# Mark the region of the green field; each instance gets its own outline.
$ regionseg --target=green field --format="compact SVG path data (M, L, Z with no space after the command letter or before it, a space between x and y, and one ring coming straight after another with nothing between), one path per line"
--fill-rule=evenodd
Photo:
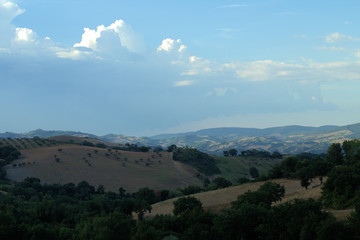
M235 183L240 177L252 178L251 177L248 170L252 167L256 167L260 174L266 174L269 169L270 169L272 165L279 163L282 159L261 158L251 157L221 157L215 156L215 162L217 166L221 172L221 176Z

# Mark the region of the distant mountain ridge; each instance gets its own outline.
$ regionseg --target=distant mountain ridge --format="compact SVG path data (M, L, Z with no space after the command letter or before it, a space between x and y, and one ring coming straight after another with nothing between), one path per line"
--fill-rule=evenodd
M93 134L71 131L47 131L39 129L25 133L0 133L0 138L29 138L37 136L42 138L64 135L83 137L96 138L105 141L124 144L128 143L151 146L161 146L165 148L171 144L175 144L179 146L185 146L194 147L205 152L217 155L221 155L224 150L234 148L240 151L248 149L254 149L265 150L270 152L277 151L287 154L291 154L303 152L321 153L326 151L330 144L336 142L342 142L349 139L360 138L360 123L343 126L338 126L330 125L318 127L300 126L296 125L266 128L262 129L256 128L245 128L229 127L204 129L192 132L156 135L151 137L136 137L113 134L109 134L102 136L97 136Z
M294 125L290 125L292 126L276 127L266 128L262 129L256 128L246 128L230 127L216 128L204 129L193 132L182 133L172 134L165 134L157 135L150 137L153 139L163 139L175 137L179 137L193 135L197 135L220 136L227 136L232 135L252 137L269 136L279 134L283 135L286 134L293 134L308 133L316 131L325 131L334 129L338 127L334 125L330 125L318 127L310 127Z

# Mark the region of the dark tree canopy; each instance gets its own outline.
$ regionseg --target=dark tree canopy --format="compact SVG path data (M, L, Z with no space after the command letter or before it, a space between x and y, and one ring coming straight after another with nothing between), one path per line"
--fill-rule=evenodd
M344 164L344 158L342 150L340 143L332 143L328 149L326 156L326 160L330 163L334 165L340 165Z

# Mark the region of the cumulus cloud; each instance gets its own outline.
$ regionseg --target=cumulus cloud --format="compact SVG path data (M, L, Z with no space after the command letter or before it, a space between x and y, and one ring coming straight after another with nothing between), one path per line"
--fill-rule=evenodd
M334 43L348 41L360 41L360 38L357 38L336 32L337 33L328 34L330 35L325 36L325 41L329 43Z
M137 53L144 51L144 44L141 35L135 33L131 27L122 20L117 20L110 25L106 27L103 25L98 26L96 30L85 28L80 42L75 44L74 43L74 47L83 47L92 49L96 51L100 51L108 48L110 42L112 47L113 46L123 47L132 52ZM101 44L102 41L107 44Z
M181 39L179 39L175 40L170 38L167 38L163 40L161 44L157 49L158 52L171 52L175 51L179 53L183 52L186 48L186 47L183 43L182 45Z
M15 32L15 27L11 23L14 18L24 12L24 10L20 8L19 7L18 5L12 2L3 0L0 0L0 47L7 47L10 45L11 39L14 36Z
M37 37L37 36L33 31L33 30L26 28L16 28L15 41L23 43L34 42L36 41Z

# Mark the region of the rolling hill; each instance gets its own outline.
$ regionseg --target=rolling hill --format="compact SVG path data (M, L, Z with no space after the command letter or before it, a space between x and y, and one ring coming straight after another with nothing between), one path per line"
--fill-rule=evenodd
M35 177L39 178L46 183L59 183L63 184L72 182L77 183L84 180L95 186L104 185L106 190L117 191L121 186L132 193L145 186L155 189L175 189L179 187L190 185L202 185L201 181L195 177L195 171L187 166L178 162L173 161L171 153L165 152L160 153L146 152L135 152L112 150L76 145L58 145L56 146L26 149L21 150L22 158L14 162L17 166L10 165L6 166L7 176L10 180L21 181L27 177Z
M249 191L256 191L265 182L252 182L254 183L249 183L216 190L207 192L203 192L190 195L200 200L204 209L217 213L220 213L222 210L231 208L231 203L237 199L237 196ZM293 201L295 199L310 199L308 198L319 199L321 196L321 186L318 179L314 179L307 191L300 184L300 180L290 179L277 179L271 181L279 184L285 187L285 195L283 199L275 204L280 204ZM158 214L172 214L173 207L173 202L179 198L174 198L168 200L153 204L151 213L147 213L144 217L150 218ZM349 217L353 209L337 210L329 210L328 211L332 213L338 220L343 221Z
M273 164L278 163L280 159L265 159L250 157L213 157L213 161L221 172L210 176L205 175L188 164L173 160L173 153L166 152L140 152L123 150L126 146L119 144L107 142L96 139L62 135L54 137L46 138L33 137L35 138L0 139L0 147L9 145L18 149L23 154L21 158L6 166L7 178L16 181L21 181L27 177L36 177L47 183L59 183L63 184L71 182L77 183L84 180L95 186L102 185L108 190L117 191L121 186L132 193L142 187L149 187L153 189L168 189L172 190L190 185L203 185L203 181L207 178L211 180L218 176L224 177L235 183L240 176L250 178L249 167L256 167L261 173L265 173Z
M343 126L324 126L318 127L292 126L275 127L262 129L252 128L219 128L205 129L193 132L170 134L165 134L148 137L135 137L122 135L112 134L101 136L97 136L88 133L64 131L46 131L40 129L26 133L21 134L15 133L0 133L0 138L27 138L36 136L41 137L50 137L64 135L93 138L109 142L123 144L128 143L149 146L161 146L165 148L171 144L175 144L179 146L185 146L194 147L204 152L216 155L222 155L222 151L232 148L239 150L255 149L264 150L271 152L276 151L286 154L294 154L303 152L320 153L326 152L328 146L332 143L351 139L360 138L360 123Z

